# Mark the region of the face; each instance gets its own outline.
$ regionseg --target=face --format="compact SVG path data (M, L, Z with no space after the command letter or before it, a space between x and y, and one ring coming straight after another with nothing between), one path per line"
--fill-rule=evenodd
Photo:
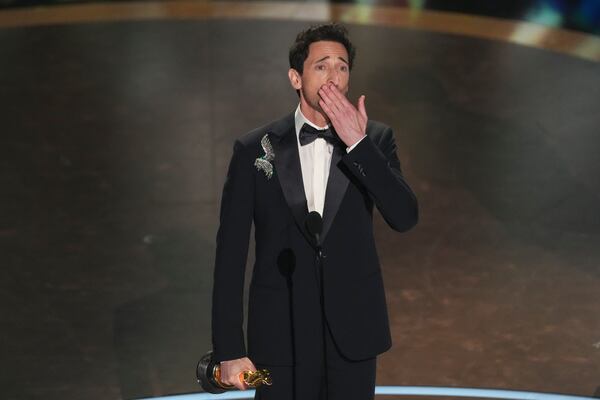
M310 44L308 56L304 63L303 72L301 76L297 71L290 69L289 76L291 84L295 89L300 90L301 98L312 108L318 111L322 112L319 102L320 98L318 91L322 85L333 82L342 93L346 96L349 86L349 79L350 73L348 59L348 54L343 44L331 41L319 41Z

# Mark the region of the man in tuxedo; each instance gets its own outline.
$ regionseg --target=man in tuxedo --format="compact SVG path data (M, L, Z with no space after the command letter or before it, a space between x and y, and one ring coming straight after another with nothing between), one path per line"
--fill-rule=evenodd
M376 356L392 347L383 282L373 237L372 214L375 205L392 229L405 232L417 223L418 211L416 197L402 176L393 133L390 127L368 119L363 94L355 106L346 98L355 51L344 26L326 23L300 32L290 50L289 80L299 97L299 105L293 113L245 134L235 142L222 197L214 274L212 321L213 356L221 365L222 381L243 390L248 387L238 378L241 371L268 368L274 385L259 387L255 398L266 400L365 400L374 398ZM256 259L249 291L248 324L248 349L245 345L243 326L243 295L245 266L252 222L255 227ZM322 229L318 238L307 227L307 216L312 210L322 215ZM316 258L321 250L322 262Z

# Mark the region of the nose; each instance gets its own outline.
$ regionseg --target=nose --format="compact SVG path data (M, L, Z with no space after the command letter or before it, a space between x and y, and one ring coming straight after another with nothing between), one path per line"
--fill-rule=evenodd
M334 84L337 87L339 87L340 80L339 73L338 71L333 71L328 78L328 83L330 82Z

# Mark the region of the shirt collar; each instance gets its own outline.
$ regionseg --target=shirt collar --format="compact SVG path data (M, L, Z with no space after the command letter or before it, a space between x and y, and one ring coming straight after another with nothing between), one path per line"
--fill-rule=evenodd
M301 129L304 123L306 123L311 126L315 128L320 130L325 129L329 127L329 124L325 125L324 127L320 127L316 125L310 121L305 117L301 111L300 107L300 103L298 105L295 112L295 121L296 135L298 139L299 137L300 129Z

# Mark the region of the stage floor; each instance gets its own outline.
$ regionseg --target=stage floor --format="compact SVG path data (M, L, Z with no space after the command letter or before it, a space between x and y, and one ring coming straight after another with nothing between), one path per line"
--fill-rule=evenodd
M127 398L195 391L194 364L210 347L210 295L220 195L234 140L247 131L294 110L298 100L287 80L287 51L296 33L309 23L303 20L236 18L169 19L41 24L0 28L0 180L0 247L3 261L0 276L1 387L4 398L92 399ZM600 63L569 54L496 40L403 27L353 23L348 26L359 51L351 80L351 98L365 93L368 115L394 127L403 169L420 202L420 222L414 230L398 235L376 213L375 223L393 334L393 348L379 358L377 384L488 387L591 395L600 383L600 182L599 133Z

